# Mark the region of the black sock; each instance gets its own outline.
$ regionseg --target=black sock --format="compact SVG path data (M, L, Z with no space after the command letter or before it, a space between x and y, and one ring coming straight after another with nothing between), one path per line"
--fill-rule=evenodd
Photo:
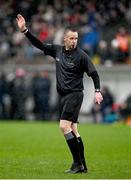
M84 145L82 140L81 137L78 137L77 139L78 141L80 153L81 158L82 162L83 165L85 170L87 170L87 168L84 154Z
M79 148L78 141L74 133L72 131L67 134L65 134L65 136L66 140L71 152L73 157L74 163L78 163L78 165L81 165L81 160Z

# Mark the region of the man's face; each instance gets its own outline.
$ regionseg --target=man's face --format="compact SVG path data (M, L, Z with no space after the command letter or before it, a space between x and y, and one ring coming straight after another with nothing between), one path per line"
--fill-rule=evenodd
M76 48L78 40L78 33L77 32L69 31L67 32L66 33L64 37L64 42L66 50L71 50L75 48Z

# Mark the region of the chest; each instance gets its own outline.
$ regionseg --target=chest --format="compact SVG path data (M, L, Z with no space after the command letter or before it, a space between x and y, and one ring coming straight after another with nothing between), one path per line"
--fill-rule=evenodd
M56 58L56 63L57 67L61 68L69 72L78 72L80 69L80 58L79 54L75 53L65 53L61 51L62 52L58 52Z

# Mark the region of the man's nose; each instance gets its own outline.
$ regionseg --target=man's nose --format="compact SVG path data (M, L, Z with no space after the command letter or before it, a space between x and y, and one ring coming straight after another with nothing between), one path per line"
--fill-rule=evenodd
M75 39L71 42L76 43L76 40Z

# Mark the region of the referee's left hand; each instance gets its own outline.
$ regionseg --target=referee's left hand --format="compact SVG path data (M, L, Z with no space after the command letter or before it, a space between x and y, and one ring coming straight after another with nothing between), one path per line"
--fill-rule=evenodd
M103 97L101 93L102 92L95 92L95 102L99 104L103 101Z

